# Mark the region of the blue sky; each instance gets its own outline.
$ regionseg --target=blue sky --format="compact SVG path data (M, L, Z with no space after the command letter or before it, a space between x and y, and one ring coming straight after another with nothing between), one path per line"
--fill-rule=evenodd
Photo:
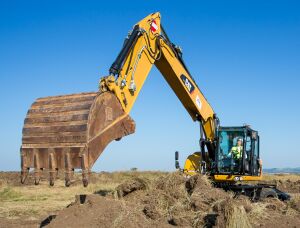
M185 61L197 83L221 120L223 126L249 124L261 134L261 152L265 167L300 167L299 132L300 100L300 4L296 1L129 1L0 1L0 124L1 128L0 135L0 170L19 170L19 148L21 144L22 125L27 111L33 101L38 97L82 92L95 91L100 77L108 74L108 69L120 50L124 38L135 23L152 12L160 11L162 15L162 22L171 40L183 48ZM137 125L136 133L108 146L94 166L94 170L101 171L125 170L134 167L144 170L174 170L174 151L180 151L181 165L187 155L198 150L199 128L198 124L193 122L177 98L157 70L153 68L135 105L131 114Z

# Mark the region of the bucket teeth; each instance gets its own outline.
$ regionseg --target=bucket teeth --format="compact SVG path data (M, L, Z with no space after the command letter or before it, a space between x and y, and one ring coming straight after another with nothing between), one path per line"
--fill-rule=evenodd
M75 169L82 169L82 182L85 187L89 184L89 176L91 168L105 148L112 141L117 140L127 135L134 133L135 129L135 123L123 109L117 97L112 92L97 93L93 92L91 93L86 93L40 98L36 100L28 111L24 122L21 152L21 182L24 183L28 174L30 168L34 168L33 173L35 185L39 183L41 178L41 170L48 170L48 179L50 186L54 185L58 170L64 172L65 186L70 186Z
M21 183L24 184L26 180L29 173L29 168L26 167L25 160L25 155L22 149L23 148L20 148L21 162Z
M70 152L69 148L65 148L65 154L64 158L65 168L65 186L68 187L70 186L71 182L71 167L70 169L71 165L70 156Z
M54 153L53 149L50 149L49 152L49 182L50 186L54 186L54 182L56 177L56 166L54 157Z
M88 179L89 173L87 159L86 154L82 154L81 160L82 176L82 182L84 187L87 187L88 185L88 181L89 183Z
M22 169L21 174L21 183L24 184L27 178L29 173L29 169L27 167L26 169Z
M37 149L34 149L34 181L35 185L38 185L40 181L40 176L41 170L39 162L39 154Z

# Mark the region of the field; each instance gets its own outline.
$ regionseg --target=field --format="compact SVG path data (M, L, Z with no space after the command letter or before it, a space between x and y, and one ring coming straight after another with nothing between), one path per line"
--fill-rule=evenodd
M196 176L187 180L178 173L127 171L129 172L93 173L89 185L86 189L81 185L80 174L75 174L71 187L66 188L62 179L56 180L55 186L50 187L44 176L39 186L34 186L31 175L24 186L19 183L19 172L0 172L0 227L38 227L42 226L57 227L167 227L173 226L184 227L300 227L300 175L295 174L265 175L265 182L277 184L279 189L290 193L292 199L287 202L282 202L276 199L267 199L261 202L250 202L248 198L242 196L234 198L232 193L226 192L220 189L213 188L207 178L202 176Z

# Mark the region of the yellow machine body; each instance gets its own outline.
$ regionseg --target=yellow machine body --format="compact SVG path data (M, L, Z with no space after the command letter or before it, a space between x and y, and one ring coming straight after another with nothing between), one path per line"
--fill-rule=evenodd
M183 172L188 175L193 175L198 173L201 172L201 167L200 165L202 160L201 159L201 154L200 152L196 152L188 156L185 162Z

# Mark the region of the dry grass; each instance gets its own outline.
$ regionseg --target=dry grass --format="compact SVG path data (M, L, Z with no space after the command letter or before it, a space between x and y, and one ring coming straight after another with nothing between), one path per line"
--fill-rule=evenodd
M269 216L266 210L266 204L261 202L257 202L252 205L252 209L248 216L249 219L252 224L259 225L259 221L263 220L269 217Z
M229 228L239 228L241 227L246 228L250 228L252 227L249 220L247 215L243 206L239 206L234 204L235 203L229 203L225 208L225 217L226 227Z
M49 212L58 210L63 208L67 206L74 198L74 194L78 192L85 192L89 190L81 190L79 186L68 188L63 188L63 182L59 181L56 186L51 188L47 185L42 183L40 186L26 186L6 187L0 192L2 193L0 199L1 203L0 210L0 217L17 217L31 215L35 216L40 215L45 215Z
M288 204L289 208L290 208L298 212L300 212L300 193L293 193L295 194L291 194L292 199L288 202Z
M284 181L289 180L295 182L293 181L297 181L300 180L300 174L264 174L263 177L263 181L280 181L278 180Z

